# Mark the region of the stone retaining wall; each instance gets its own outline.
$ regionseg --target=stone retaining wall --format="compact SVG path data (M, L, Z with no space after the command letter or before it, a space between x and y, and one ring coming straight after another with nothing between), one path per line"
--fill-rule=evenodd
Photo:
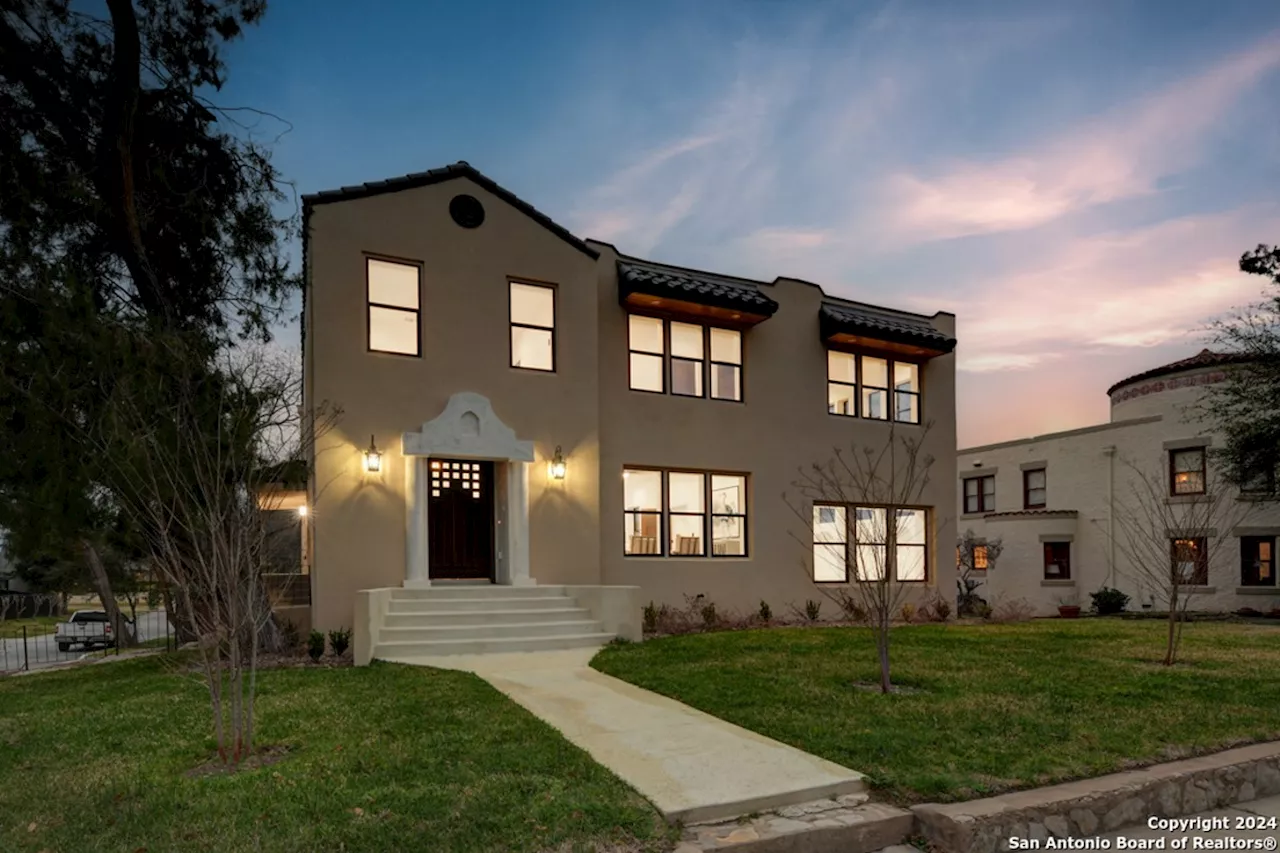
M1102 777L960 803L913 806L919 832L946 853L990 853L1008 849L1008 838L1086 837L1145 822L1149 816L1174 817L1185 816L1280 793L1280 743L1265 743Z

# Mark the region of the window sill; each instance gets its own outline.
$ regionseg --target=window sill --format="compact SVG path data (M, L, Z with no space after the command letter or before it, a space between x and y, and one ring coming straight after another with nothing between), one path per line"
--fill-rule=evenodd
M961 520L968 520L983 519L989 512L979 512L977 513L963 513L960 517Z
M1280 587L1272 586L1242 586L1235 589L1236 595L1269 595L1271 596L1280 595Z
M1178 585L1179 592L1189 594L1212 594L1216 593L1216 586L1208 585Z
M1042 579L1040 583L1041 587L1075 587L1077 583L1073 580L1067 579Z
M1201 493L1183 494L1166 496L1164 500L1166 505L1185 504L1193 503L1207 499L1206 493L1202 492Z

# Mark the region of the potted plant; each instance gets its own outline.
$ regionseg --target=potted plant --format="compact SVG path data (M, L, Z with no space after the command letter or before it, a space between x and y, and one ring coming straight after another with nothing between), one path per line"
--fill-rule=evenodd
M1081 607L1073 596L1059 598L1058 608L1059 618L1072 619L1079 618L1081 611Z

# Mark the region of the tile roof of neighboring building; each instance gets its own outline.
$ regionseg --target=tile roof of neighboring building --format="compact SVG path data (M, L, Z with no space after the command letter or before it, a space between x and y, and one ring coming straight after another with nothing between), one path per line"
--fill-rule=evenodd
M1133 375L1114 384L1107 391L1108 395L1127 384L1200 368L1231 365L1249 360L1249 355L1241 353L1217 353L1205 348L1194 356Z
M599 254L580 239L529 204L481 173L464 160L450 165L394 178L349 186L302 196L305 213L313 205L356 199L422 187L458 178L467 178L514 207L576 248L593 258L598 258Z
M824 302L821 308L820 321L823 327L823 335L828 336L834 332L858 334L904 343L924 345L944 352L951 352L956 344L956 339L934 328L926 318L897 315L866 306Z
M986 519L1001 518L1024 517L1078 517L1078 510L1058 510L1038 509L1034 510L1011 511L988 513L983 516Z
M617 263L620 286L624 296L631 292L640 292L749 312L753 314L771 316L779 308L778 303L759 290L759 282L712 273L665 265L630 257L620 257Z

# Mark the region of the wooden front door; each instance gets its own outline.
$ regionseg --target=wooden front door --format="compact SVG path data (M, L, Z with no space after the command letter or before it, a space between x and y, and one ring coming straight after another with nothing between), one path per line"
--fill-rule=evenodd
M494 557L494 521L493 462L440 459L432 458L428 461L430 476L428 508L429 577L433 579L493 579Z

